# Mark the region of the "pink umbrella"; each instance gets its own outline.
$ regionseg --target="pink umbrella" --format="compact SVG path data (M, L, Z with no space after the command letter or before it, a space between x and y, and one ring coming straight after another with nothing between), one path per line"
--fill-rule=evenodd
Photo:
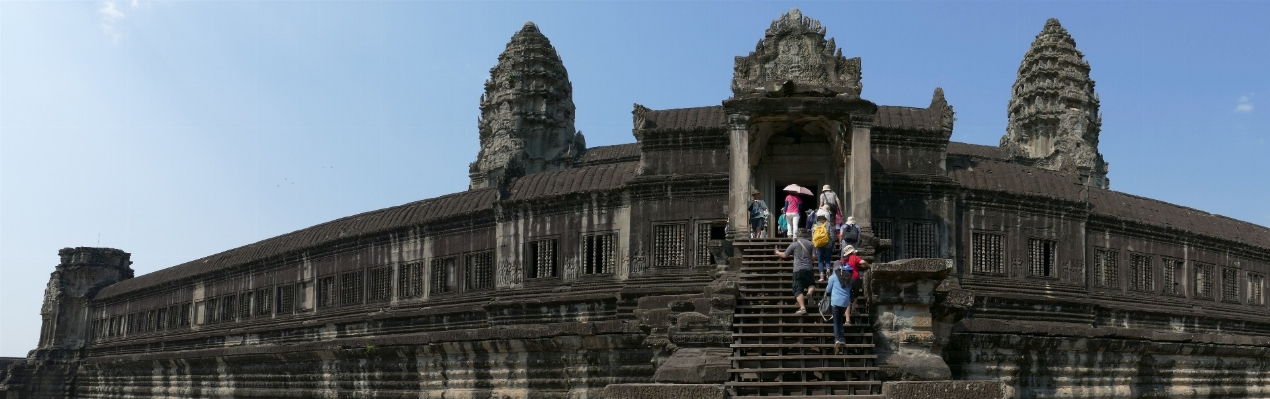
M799 186L798 188L800 193L804 195L810 196L814 196L814 194L808 189L804 187Z
M787 191L800 192L800 190L806 190L806 189L796 184L790 184L783 189L783 191Z

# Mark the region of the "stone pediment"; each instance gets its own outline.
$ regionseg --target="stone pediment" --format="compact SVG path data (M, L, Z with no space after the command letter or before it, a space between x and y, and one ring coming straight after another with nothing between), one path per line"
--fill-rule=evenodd
M846 59L837 47L834 40L825 38L826 30L818 20L803 16L799 10L794 8L773 22L757 45L755 50L745 57L736 57L732 89L735 97L758 95L782 97L795 95L814 96L829 96L844 95L858 97L862 91L861 76L861 63L859 57Z

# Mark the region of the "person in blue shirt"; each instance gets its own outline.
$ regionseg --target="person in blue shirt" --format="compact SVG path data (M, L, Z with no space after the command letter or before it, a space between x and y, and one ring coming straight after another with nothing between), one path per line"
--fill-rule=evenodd
M849 325L850 321L851 287L850 283L851 275L851 266L835 266L833 272L829 278L826 289L830 292L830 299L833 311L832 316L834 326L835 346L837 346L845 344L844 333L844 324Z

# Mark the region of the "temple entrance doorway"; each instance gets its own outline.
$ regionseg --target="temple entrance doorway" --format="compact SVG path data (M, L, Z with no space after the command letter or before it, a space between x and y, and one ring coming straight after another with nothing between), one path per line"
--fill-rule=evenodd
M773 212L767 227L767 237L775 237L778 230L776 222L783 211L782 207L786 193L782 190L790 184L797 184L811 191L811 195L802 195L803 205L800 212L800 227L807 227L807 211L818 208L819 195L823 186L828 185L842 197L842 203L846 205L845 157L841 139L830 136L840 134L831 121L820 120L784 121L776 120L757 123L751 127L752 134L758 135L757 148L751 148L752 174L755 189L759 190Z

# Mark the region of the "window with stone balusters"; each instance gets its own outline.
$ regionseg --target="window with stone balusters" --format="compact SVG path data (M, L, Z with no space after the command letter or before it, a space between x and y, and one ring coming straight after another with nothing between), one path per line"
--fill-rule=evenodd
M165 324L165 329L174 329L180 326L180 311L179 307L182 305L172 305L167 308L166 326Z
M529 242L526 277L531 279L536 278L552 278L558 276L558 259L557 254L558 244L558 240L554 239L547 239Z
M466 257L464 274L464 290L468 291L485 290L493 288L493 251L485 251L469 254Z
M1118 273L1118 252L1113 250L1103 249L1094 249L1093 284L1098 287L1109 288L1119 288Z
M221 322L231 322L235 320L237 307L236 296L237 295L231 294L221 298Z
M910 223L905 233L905 254L907 258L933 258L937 257L937 244L934 224L925 222L918 222L914 223Z
M424 264L421 262L404 264L399 267L398 274L398 299L406 299L418 298L423 295L424 279Z
M600 234L598 235L588 235L583 238L583 274L602 274L613 273L614 270L616 250L616 234Z
M256 317L268 317L272 315L272 306L273 296L271 295L273 291L273 287L268 287L264 288L256 289L254 308L254 313Z
M1150 255L1132 253L1129 255L1130 271L1130 289L1135 291L1150 292L1154 292L1154 281L1153 268L1151 263L1151 259Z
M278 315L288 315L295 312L296 304L296 284L292 283L293 284L284 284L277 287L277 294L276 311Z
M663 267L684 266L685 234L686 224L663 224L654 226L652 262L654 267Z
M1214 299L1214 290L1215 266L1210 264L1194 263L1195 273L1195 298L1200 299Z
M238 302L240 303L238 318L241 320L246 320L252 318L252 303L254 295L254 291L246 291L239 294Z
M371 302L385 302L391 300L391 286L392 268L389 266L383 266L368 270L369 278L367 301Z
M446 258L435 258L431 260L430 291L433 294L452 292L454 288L453 280L455 264L455 258L450 257Z
M357 270L353 271L345 272L341 274L340 283L340 302L341 306L349 306L361 304L363 300L364 288L364 274L362 270Z
M1223 302L1236 303L1240 303L1241 299L1239 296L1239 283L1240 270L1235 268L1225 267L1222 270L1222 279L1221 283L1222 291L1222 295L1221 299Z
M1000 234L976 232L972 232L972 271L978 273L1005 274L1004 249L1004 236Z
M1266 306L1265 289L1265 278L1263 274L1259 273L1249 272L1247 282L1248 304L1253 305L1262 306Z
M889 219L872 219L873 234L880 240L883 239L893 239L894 234L892 221ZM880 262L889 262L895 260L894 250L889 250L878 255Z
M1057 267L1058 263L1057 254L1057 241L1035 238L1029 238L1028 242L1029 256L1029 270L1031 276L1044 277L1057 277Z
M206 300L204 308L205 319L204 324L211 324L219 322L220 318L220 303L218 298L213 297Z
M316 292L316 300L318 308L324 308L334 306L337 304L336 297L336 283L334 275L329 275L327 276L319 277L315 288Z
M1182 284L1185 280L1184 262L1180 260L1168 258L1163 258L1161 262L1162 266L1162 292L1167 295L1185 295L1184 288Z

